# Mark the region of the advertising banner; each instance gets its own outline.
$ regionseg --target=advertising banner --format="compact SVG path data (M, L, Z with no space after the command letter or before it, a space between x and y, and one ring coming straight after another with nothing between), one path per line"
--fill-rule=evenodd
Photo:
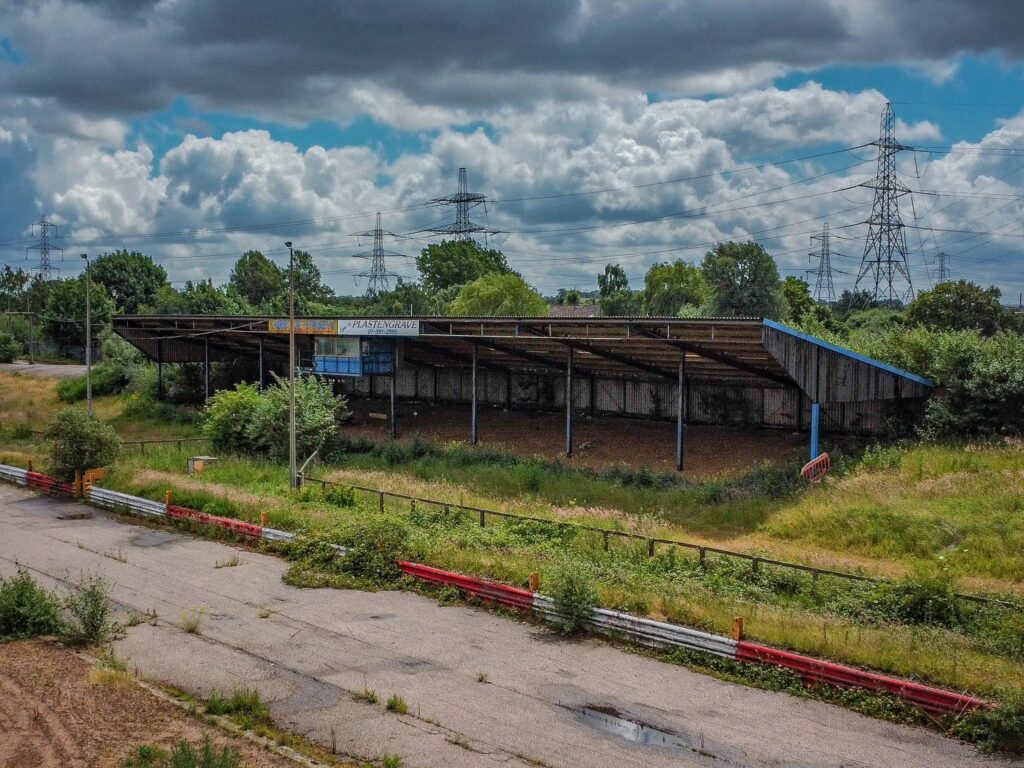
M360 319L338 319L337 324L337 334L345 336L387 336L391 337L402 336L407 337L420 335L420 320L406 319L362 318Z

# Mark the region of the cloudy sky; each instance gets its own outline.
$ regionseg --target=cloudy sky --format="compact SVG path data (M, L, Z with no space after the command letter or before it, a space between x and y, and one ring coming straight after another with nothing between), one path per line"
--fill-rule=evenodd
M216 0L0 0L0 263L24 266L33 223L44 213L60 224L64 276L79 271L78 253L137 247L163 263L175 282L207 277L223 281L238 253L256 247L283 263L285 239L314 253L328 283L341 293L363 293L369 241L358 236L382 210L396 274L414 276L412 257L433 237L423 229L454 219L454 211L429 202L456 191L457 168L468 167L470 186L490 201L470 212L473 220L498 232L488 239L541 291L596 288L596 275L608 261L621 262L636 287L650 263L673 259L699 260L711 243L727 239L757 239L776 256L785 274L804 274L813 235L827 222L833 234L837 289L852 285L861 259L874 191L860 185L874 177L879 115L887 100L895 105L898 141L916 150L899 153L899 173L913 193L900 199L915 289L934 282L938 252L950 254L951 275L998 285L1015 304L1024 279L1024 2L1009 0L479 0L473 2Z

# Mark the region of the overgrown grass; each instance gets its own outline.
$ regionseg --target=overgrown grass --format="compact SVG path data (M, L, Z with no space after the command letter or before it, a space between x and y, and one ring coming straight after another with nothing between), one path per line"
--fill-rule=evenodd
M122 763L123 768L240 768L240 759L238 751L231 747L226 746L219 750L214 747L209 736L205 736L201 745L197 747L188 741L180 739L175 742L169 751L152 745L142 745L137 748L134 755Z
M258 690L248 687L241 687L235 689L230 696L224 697L215 690L211 692L207 700L205 709L208 714L216 716L227 715L243 728L250 729L259 724L266 724L270 722L269 708L262 698Z

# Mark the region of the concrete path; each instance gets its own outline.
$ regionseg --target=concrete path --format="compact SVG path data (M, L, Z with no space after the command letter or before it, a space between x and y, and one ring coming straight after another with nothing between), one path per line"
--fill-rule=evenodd
M406 766L460 767L498 765L571 766L740 766L933 768L1012 764L980 755L974 749L927 731L874 720L825 704L729 684L614 648L599 641L561 641L542 628L466 607L440 607L433 601L409 593L295 589L280 581L286 564L276 558L234 550L225 545L119 522L98 511L85 520L67 517L87 510L76 503L37 497L21 489L0 485L0 575L13 574L18 561L47 583L98 573L108 581L119 606L139 613L155 608L160 620L131 628L116 650L144 675L200 694L254 684L268 700L277 723L326 745L353 756L401 755ZM383 702L396 693L410 705L407 716L384 711ZM188 634L181 628L184 616L202 612L201 635ZM360 703L352 694L366 689L378 692L379 704ZM237 553L241 564L218 568Z
M51 378L68 378L85 375L87 366L80 364L54 364L40 363L30 364L26 361L21 360L11 363L0 363L0 373L20 373L26 375Z

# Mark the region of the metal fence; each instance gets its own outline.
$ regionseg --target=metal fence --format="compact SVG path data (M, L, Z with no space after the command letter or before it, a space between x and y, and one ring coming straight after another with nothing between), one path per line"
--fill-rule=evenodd
M762 566L771 566L807 573L815 580L822 576L874 584L885 583L885 579L802 564L675 539L646 536L642 534L564 521L486 509L452 502L414 496L355 484L308 477L300 474L300 483L316 483L324 490L331 486L366 494L375 500L379 511L383 512L388 499L408 503L410 513L415 512L417 505L427 505L447 511L453 510L474 516L482 527L487 525L488 518L509 519L583 531L600 536L604 550L608 551L612 539L641 544L651 558L655 556L659 546L688 550L696 553L700 564L705 565L710 554L747 562L756 574ZM958 599L976 603L1000 605L1024 611L1024 604L978 595L954 593Z

